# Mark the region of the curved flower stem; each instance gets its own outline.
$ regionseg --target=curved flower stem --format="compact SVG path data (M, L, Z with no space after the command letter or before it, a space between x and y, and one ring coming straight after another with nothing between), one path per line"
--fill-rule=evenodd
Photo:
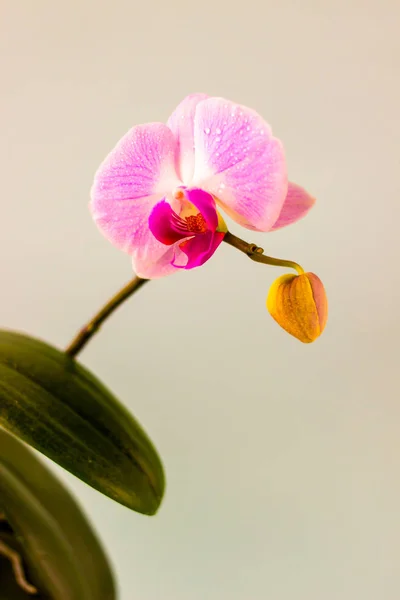
M114 296L110 300L79 332L66 349L65 352L72 357L76 357L77 355L89 341L94 334L98 331L102 324L123 302L144 285L148 280L137 277L135 277Z
M81 329L65 350L66 354L72 357L76 357L93 336L100 328L102 324L123 302L144 285L148 280L136 277L126 285ZM224 237L225 242L241 251L254 261L265 264L292 268L300 274L305 273L300 265L292 261L284 260L263 255L264 250L255 244L249 243L227 231Z
M224 241L247 255L253 261L270 265L277 266L288 267L297 271L299 275L304 274L304 269L298 264L292 261L270 257L263 254L264 250L255 244L249 243L236 236L228 231L224 237Z

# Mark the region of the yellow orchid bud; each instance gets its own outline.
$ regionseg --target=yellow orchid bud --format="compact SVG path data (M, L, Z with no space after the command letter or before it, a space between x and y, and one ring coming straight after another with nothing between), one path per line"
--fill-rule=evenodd
M278 324L289 333L304 343L311 343L319 337L326 325L328 313L328 303L324 287L320 279L314 273L304 273L299 275L287 274L280 277L271 285L267 299L267 307L271 315Z

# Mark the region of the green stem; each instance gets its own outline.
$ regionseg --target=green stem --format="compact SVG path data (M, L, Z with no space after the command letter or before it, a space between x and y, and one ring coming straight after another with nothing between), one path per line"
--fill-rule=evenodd
M292 261L270 257L263 254L264 250L255 244L249 243L236 236L228 231L224 237L224 241L230 245L236 248L248 256L253 261L270 265L291 268L297 271L299 275L304 274L304 269L298 264Z
M126 300L134 293L144 285L148 280L135 277L114 296L110 300L79 332L64 351L72 357L76 357L78 353L82 350L92 337L100 328L103 322Z

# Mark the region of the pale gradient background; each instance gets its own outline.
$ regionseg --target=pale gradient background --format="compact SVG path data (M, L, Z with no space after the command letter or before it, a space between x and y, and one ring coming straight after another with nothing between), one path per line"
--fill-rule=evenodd
M224 244L206 267L149 284L114 316L82 355L82 361L105 381L141 421L163 456L168 480L167 496L157 517L148 518L129 511L57 469L88 510L107 547L119 579L120 600L397 600L400 596L400 404L398 389L399 350L400 88L399 4L395 0L283 1L247 0L237 4L223 0L153 2L125 1L1 0L1 114L0 325L24 330L63 347L94 310L131 277L130 259L112 247L98 232L87 211L88 196L94 170L119 138L135 123L165 119L186 93L201 91L226 97L257 109L285 143L291 178L307 187L319 201L307 219L277 234L253 235L235 227L233 231L263 245L269 254L295 259L322 277L330 297L330 320L323 338L307 347L284 333L270 318L263 305L270 283L283 271L255 264Z

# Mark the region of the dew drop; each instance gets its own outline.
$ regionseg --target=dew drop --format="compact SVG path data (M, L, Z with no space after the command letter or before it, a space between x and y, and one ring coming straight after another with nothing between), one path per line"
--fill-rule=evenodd
M209 127L208 127L204 129L204 133L207 135L209 135L211 131Z
M220 135L221 134L221 130L222 129L218 128L216 130L217 135Z

